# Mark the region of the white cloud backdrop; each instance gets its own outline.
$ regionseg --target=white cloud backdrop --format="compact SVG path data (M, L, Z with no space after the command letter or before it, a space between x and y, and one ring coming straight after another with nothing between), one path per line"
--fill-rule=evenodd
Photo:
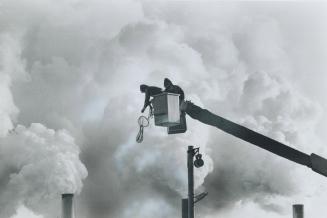
M320 218L327 187L325 179L310 170L294 164L224 134L189 118L187 134L167 136L165 130L152 126L146 129L143 144L136 144L137 123L144 97L139 91L140 83L162 86L165 76L185 89L186 98L221 115L306 152L312 152L327 156L326 148L324 144L326 124L324 85L326 81L326 40L326 3L243 2L187 1L110 1L98 0L90 2L81 0L67 1L1 0L0 5L0 127L2 162L0 187L1 211L7 211L1 218L34 216L59 217L59 193L66 189L57 188L48 192L49 187L57 181L73 181L74 191L81 192L76 203L78 217L147 217L180 217L180 198L186 195L186 149L189 144L200 146L206 162L205 167L196 171L196 185L199 190L208 190L210 195L197 206L197 214L208 218L222 216L229 218L244 217L290 217L292 203L304 203L307 216ZM33 171L33 182L24 182L22 186L12 186L15 176L27 176ZM47 170L62 162L72 167L58 169L59 175ZM39 186L38 194L34 193L36 182L43 177L49 178L49 183ZM7 194L11 189L18 190L17 195ZM46 160L43 171L37 165ZM34 157L32 165L26 158L30 155ZM8 155L19 157L8 160Z

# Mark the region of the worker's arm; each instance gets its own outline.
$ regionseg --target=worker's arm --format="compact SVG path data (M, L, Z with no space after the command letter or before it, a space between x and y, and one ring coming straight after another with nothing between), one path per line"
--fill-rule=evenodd
M145 98L144 105L141 111L143 113L145 111L146 107L150 105L150 94L148 90L146 90L145 94Z

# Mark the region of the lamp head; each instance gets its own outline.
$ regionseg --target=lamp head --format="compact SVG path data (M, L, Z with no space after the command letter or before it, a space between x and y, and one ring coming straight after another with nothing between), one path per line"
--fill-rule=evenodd
M201 154L197 154L196 156L196 160L194 162L194 166L198 168L202 167L204 164L204 160L203 162L202 155Z

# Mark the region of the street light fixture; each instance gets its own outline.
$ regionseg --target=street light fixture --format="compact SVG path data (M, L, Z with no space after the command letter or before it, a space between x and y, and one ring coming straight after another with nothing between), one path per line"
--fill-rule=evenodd
M198 168L202 167L204 165L204 161L202 159L202 155L200 154L198 154L195 156L196 160L194 162L194 166Z
M188 176L188 202L187 206L188 206L187 212L188 218L194 218L194 204L204 198L206 195L205 193L199 194L201 195L194 196L194 166L198 168L202 167L204 164L204 162L202 158L202 154L199 153L199 147L197 148L192 147L194 146L188 146L187 155ZM194 159L195 156L195 161Z

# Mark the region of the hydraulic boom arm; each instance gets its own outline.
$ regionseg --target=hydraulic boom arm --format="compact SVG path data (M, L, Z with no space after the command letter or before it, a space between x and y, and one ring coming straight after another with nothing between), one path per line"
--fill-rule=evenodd
M212 113L209 111L193 104L193 103L187 101L182 103L181 110L186 112L190 116L195 119L205 124L217 127L223 131L234 136L280 156L297 163L309 167L314 171L322 175L327 176L327 160L315 154L308 155L270 138L256 132L245 127L230 121Z

